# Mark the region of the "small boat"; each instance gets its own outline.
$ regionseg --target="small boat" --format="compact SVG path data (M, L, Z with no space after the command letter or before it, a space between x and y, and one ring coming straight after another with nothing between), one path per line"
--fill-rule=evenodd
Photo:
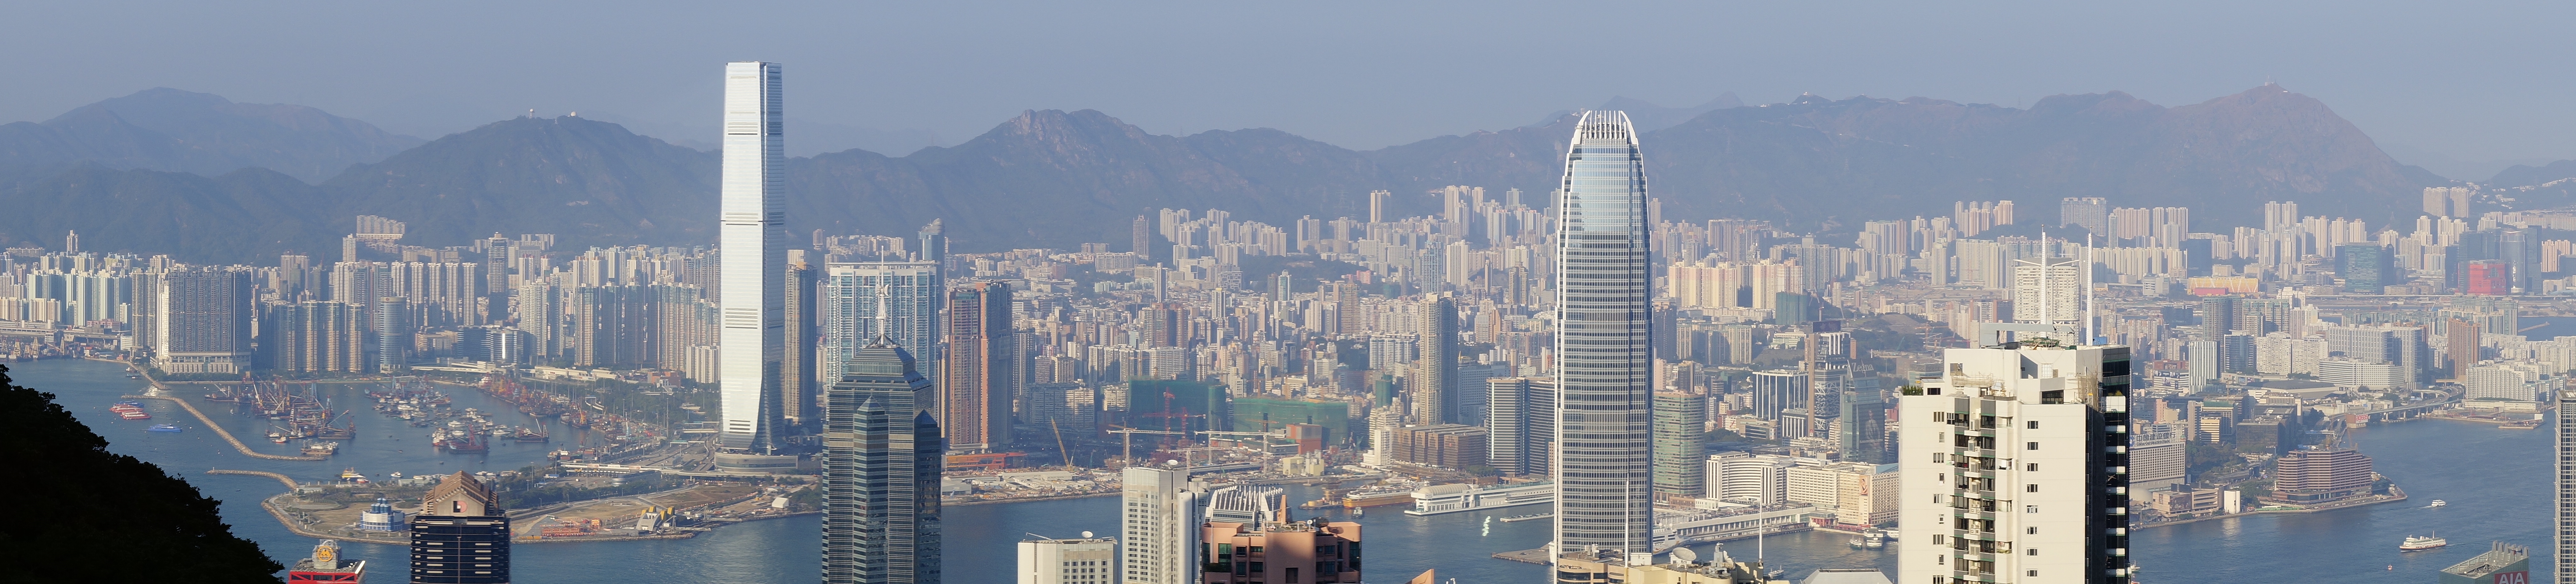
M180 432L184 430L178 426L167 424L159 424L147 428L147 431L158 432Z
M2426 507L2442 507L2447 505L2447 502L2443 500L2432 500Z
M1544 519L1552 518L1554 513L1537 513L1533 514L1503 517L1498 520L1501 522L1506 523Z
M1855 537L1849 540L1848 545L1854 549L1860 549L1864 547L1864 542L1862 538Z
M2433 549L2447 546L2447 539L2436 536L2410 536L2403 541L2398 549L2402 551L2416 551Z
M369 482L366 476L357 472L353 467L344 470L339 477L343 482L365 483Z
M142 420L152 418L149 414L139 411L125 411L118 413L121 418L127 420Z

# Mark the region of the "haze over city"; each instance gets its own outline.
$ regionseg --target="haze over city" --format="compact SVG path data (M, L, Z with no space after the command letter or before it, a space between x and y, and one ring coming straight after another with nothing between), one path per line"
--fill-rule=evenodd
M13 463L6 580L341 583L1404 584L2110 584L2267 579L2513 584L2576 580L2576 393L2576 117L2557 105L2566 6L2276 2L2158 4L1122 5L195 5L156 3L12 6L0 114L0 440Z

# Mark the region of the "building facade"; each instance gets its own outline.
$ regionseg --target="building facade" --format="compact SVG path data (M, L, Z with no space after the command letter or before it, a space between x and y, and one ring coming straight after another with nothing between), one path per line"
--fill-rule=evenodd
M725 68L724 127L720 182L719 265L723 319L718 368L721 418L716 439L719 466L774 470L775 434L779 422L784 323L786 191L781 69L776 62L732 62Z
M1579 119L1568 149L1559 202L1557 320L1565 327L1556 334L1558 413L1556 466L1553 470L1559 503L1554 540L1559 549L1607 549L1629 554L1651 553L1651 418L1652 366L1647 194L1641 151L1627 116L1619 111L1589 111Z
M508 518L492 491L468 473L461 471L445 477L422 498L422 511L410 520L410 574L412 584L507 584L510 580L511 535Z
M985 453L1007 448L1010 443L1013 397L1014 363L1018 359L1013 331L1012 293L1007 282L982 282L958 286L948 292L944 337L946 345L939 383L943 389L937 410L951 441L951 450L961 453Z
M2127 485L2129 350L2122 346L2060 346L2049 342L2007 343L2003 348L1946 349L1942 374L1900 398L1901 524L1933 527L1927 532L1911 529L1897 545L1902 559L1898 582L2127 583L2127 498L2110 487Z
M154 287L151 326L154 366L166 373L198 373L236 375L249 370L255 350L252 339L254 294L250 270L207 267L203 268L178 268L162 273Z
M1196 518L1200 492L1191 488L1185 469L1132 466L1124 469L1121 502L1123 519L1120 552L1120 581L1124 584L1195 584L1199 570L1199 523Z
M1043 538L1018 542L1016 584L1117 584L1116 540L1112 538L1094 538L1086 537L1075 539Z
M862 348L845 369L846 373L826 390L821 460L824 495L823 542L823 581L829 584L932 584L940 582L941 537L939 492L944 461L940 428L927 409L932 399L932 383L920 374L910 353L888 342Z

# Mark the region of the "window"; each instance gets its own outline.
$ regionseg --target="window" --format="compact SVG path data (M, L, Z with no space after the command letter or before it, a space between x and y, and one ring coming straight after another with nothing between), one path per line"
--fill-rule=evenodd
M2030 549L2026 550L2026 555L2033 556L2037 556L2037 551L2034 547Z
M2038 528L2034 527L2026 527L2026 534L2036 534Z
M2037 577L2037 571L2035 570L2026 570L2026 577Z
M2038 429L2039 421L2031 420L2033 421L2026 421L2026 429Z
M2026 450L2032 450L2034 451L2039 449L2039 443L2034 441L2035 442L2026 442Z
M2031 505L2026 507L2026 513L2039 513L2037 506Z
M2035 463L2026 463L2026 471L2036 472L2038 465Z
M2037 484L2026 484L2025 492L2030 492L2034 493L2037 492Z

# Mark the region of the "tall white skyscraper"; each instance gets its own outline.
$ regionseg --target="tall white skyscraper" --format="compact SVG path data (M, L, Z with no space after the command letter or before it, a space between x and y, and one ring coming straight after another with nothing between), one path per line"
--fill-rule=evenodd
M2556 557L2554 568L2556 582L2576 582L2576 423L2566 419L2565 412L2576 412L2576 393L2563 391L2557 394L2561 414L2556 421L2558 434L2556 445L2557 457L2555 487L2556 500L2555 513L2556 534L2554 538Z
M780 409L785 275L784 156L780 66L774 62L733 62L726 65L719 238L720 272L719 304L722 312L718 370L722 418L717 439L719 465L736 469L772 468L779 465L774 434ZM786 468L794 467L794 458L784 456Z
M2125 346L2062 346L2044 339L1998 348L1946 349L1942 374L1901 397L1899 522L1909 528L1899 544L1899 582L2128 583L2128 392L2131 358Z
M1189 584L1195 581L1200 568L1197 545L1199 524L1195 519L1200 492L1189 485L1187 470L1172 468L1138 467L1124 468L1121 510L1120 580L1127 584Z
M1556 426L1559 464L1553 470L1558 491L1555 542L1561 554L1587 550L1617 550L1637 559L1651 554L1651 404L1653 355L1650 342L1647 192L1640 150L1627 116L1617 110L1584 113L1570 142L1560 196L1558 318L1563 327L1556 337L1558 405Z

